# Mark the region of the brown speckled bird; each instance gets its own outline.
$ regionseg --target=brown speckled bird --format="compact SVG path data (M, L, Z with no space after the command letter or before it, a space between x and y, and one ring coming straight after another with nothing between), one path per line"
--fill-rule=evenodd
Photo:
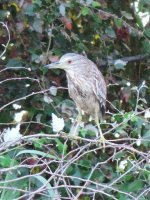
M106 98L106 84L103 76L94 63L90 60L82 55L74 53L68 53L64 55L63 55L58 62L52 63L48 65L46 65L46 67L51 69L53 68L57 68L65 70L68 82L68 88L70 97L73 99L76 104L78 111L78 121L82 120L81 110L82 110L87 114L93 117L94 118L99 130L101 138L104 142L104 137L102 134L99 122L103 117L105 112Z

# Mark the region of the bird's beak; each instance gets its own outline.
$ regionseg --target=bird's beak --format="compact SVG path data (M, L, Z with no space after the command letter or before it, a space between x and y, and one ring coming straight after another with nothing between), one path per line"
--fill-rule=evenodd
M49 69L57 68L61 68L61 64L59 62L56 62L43 66Z

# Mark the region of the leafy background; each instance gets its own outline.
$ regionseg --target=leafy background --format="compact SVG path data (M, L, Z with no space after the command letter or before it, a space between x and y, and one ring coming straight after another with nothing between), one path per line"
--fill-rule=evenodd
M149 58L150 50L150 20L144 27L140 13L149 13L150 7L149 0L136 1L132 0L123 1L117 0L81 0L73 1L31 0L11 1L3 0L0 4L0 84L0 129L1 133L0 154L0 194L2 200L17 199L37 199L41 200L48 199L76 199L87 200L91 199L148 200L150 196L149 186L150 176L149 170L150 126L149 120L150 90L149 86L150 76ZM77 113L74 104L68 95L65 73L59 70L49 71L43 68L44 64L56 61L67 52L77 52L86 56L95 62L104 75L108 88L106 120L101 123L102 131L107 139L105 151L95 138L95 124L85 119L85 126L79 130L79 138L75 140L68 134L72 123L71 119L75 119ZM4 133L9 130L16 130L17 125L21 126L19 130L22 137L19 141L11 143L5 142ZM55 133L51 125L52 113L65 120L64 132ZM15 114L24 110L24 114L19 122L15 119ZM19 109L15 111L14 104L20 105ZM135 8L135 4L139 6L137 11ZM87 125L91 130L86 130Z

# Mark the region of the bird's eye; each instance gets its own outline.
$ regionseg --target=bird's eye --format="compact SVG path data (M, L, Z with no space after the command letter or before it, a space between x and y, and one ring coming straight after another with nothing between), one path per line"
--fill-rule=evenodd
M70 60L68 60L69 65L72 61Z

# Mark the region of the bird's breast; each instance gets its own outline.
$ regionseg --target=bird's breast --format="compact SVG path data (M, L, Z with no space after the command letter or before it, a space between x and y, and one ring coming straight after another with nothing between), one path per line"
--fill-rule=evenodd
M90 82L84 78L80 75L77 76L73 74L73 76L67 75L68 83L68 88L70 97L74 100L78 107L86 113L94 117L95 117L95 115L96 109L98 113L99 111L99 104L98 102L91 86L92 85L88 83Z

